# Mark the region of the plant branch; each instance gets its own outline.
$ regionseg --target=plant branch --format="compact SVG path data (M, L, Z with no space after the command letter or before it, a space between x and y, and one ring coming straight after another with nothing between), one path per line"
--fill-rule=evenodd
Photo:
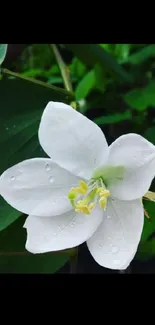
M64 85L66 89L67 90L71 92L73 92L72 85L70 79L70 75L68 67L67 67L62 58L58 50L56 45L54 44L50 44L50 45L52 49L58 64L61 74L63 79Z
M73 100L74 98L74 94L70 91L57 87L35 79L23 76L18 73L13 72L7 69L1 68L1 73L5 75L9 75L14 77L19 78L23 80L31 82L36 84L39 85L43 86L57 92L65 95L72 98Z

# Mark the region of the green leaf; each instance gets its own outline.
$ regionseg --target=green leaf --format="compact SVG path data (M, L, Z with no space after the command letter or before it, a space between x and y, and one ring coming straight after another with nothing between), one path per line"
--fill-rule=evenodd
M139 111L141 111L145 110L150 106L155 106L155 80L151 80L146 87L142 88L137 88L133 90L132 90L123 96L124 99L127 104L133 108L134 108Z
M133 83L133 78L122 66L118 64L116 59L109 53L100 46L95 44L66 44L67 48L68 48L83 62L90 68L94 67L96 63L100 63L102 67L102 69L109 69L112 73L114 72L118 78L122 81L129 83Z
M70 70L72 74L78 78L79 78L83 77L86 72L86 68L85 64L82 63L79 59L75 57L74 59L73 57L73 60L70 66L69 67Z
M95 85L95 74L93 70L92 70L88 72L78 84L75 90L75 94L76 100L79 100L85 98L89 93Z
M145 47L139 51L133 54L128 57L128 62L132 63L133 64L141 64L145 61L149 59L151 57L155 57L155 44L150 44L152 45L149 45Z
M136 259L143 260L147 260L155 256L155 240L154 238L150 240L145 242L141 242L139 245L138 250L136 255Z
M132 119L132 116L130 111L128 110L122 113L117 113L110 115L98 117L99 118L94 119L94 122L99 125L109 124L118 123L121 121L130 120Z
M145 131L144 136L147 140L151 142L155 145L155 126L150 128L149 128Z
M154 237L153 239L148 238L154 233L155 233L155 203L145 200L143 200L144 206L150 218L150 220L149 220L145 217L144 221L144 225L140 243L138 249L136 256L137 259L146 259L151 258L154 254L155 256L155 241Z
M7 49L8 44L0 44L0 66L4 60L6 55Z
M4 154L1 160L0 158L0 173L6 170L6 169L23 160L34 157L42 157L47 155L42 150L39 144L38 137L38 128L43 110L49 101L60 101L70 103L66 96L67 92L60 92L55 91L49 87L44 87L39 84L31 83L32 82L16 79L13 80L3 79L0 82L0 111L1 115L0 124L0 129L1 133L0 140L0 152ZM10 206L1 198L0 201L0 230L5 228L15 220L18 218L21 213L17 211Z
M96 88L97 88L103 93L105 92L107 84L110 83L112 78L111 79L108 75L107 77L107 73L106 68L104 71L102 68L100 64L96 64L94 68L95 77L96 81Z
M26 236L26 229L22 227L26 218L22 216L6 229L0 232L0 273L23 273L27 274L36 273L54 273L60 269L69 259L69 255L66 251L50 253L40 254L31 254L25 250Z
M144 207L146 210L148 214L151 219L151 221L150 221L145 217L144 222L143 233L142 231L141 241L146 241L153 232L155 232L155 204L154 202L146 201L148 200L143 200L144 206Z

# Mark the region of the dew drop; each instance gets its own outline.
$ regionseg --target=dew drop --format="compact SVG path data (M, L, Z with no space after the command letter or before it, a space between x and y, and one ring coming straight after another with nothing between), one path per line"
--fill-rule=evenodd
M51 175L49 178L49 182L52 184L54 180L54 179Z
M117 246L113 246L112 249L112 253L114 254L118 252L119 248Z
M17 127L15 126L17 125L13 125L13 128Z
M111 237L106 238L109 240L111 240Z
M15 176L12 176L10 177L12 181L15 180Z
M9 130L9 128L7 126L5 130Z
M110 219L112 217L108 215L107 218L108 219Z
M116 265L119 265L120 264L120 260L117 259L112 262Z
M47 162L45 165L45 168L47 172L51 170L51 168L49 164Z

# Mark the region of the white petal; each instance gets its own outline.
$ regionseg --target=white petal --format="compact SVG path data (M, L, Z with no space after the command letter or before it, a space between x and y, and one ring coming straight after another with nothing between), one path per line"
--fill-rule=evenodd
M143 227L144 220L144 216L143 207L141 200L127 201L120 201L116 199L112 200L108 204L106 213L102 223L94 234L87 242L88 247L93 257L97 263L104 267L111 269L119 269L117 270L125 269L129 266L136 253L138 245L140 240Z
M33 253L41 253L60 250L71 248L79 245L86 241L96 230L99 225L102 221L103 217L103 212L99 209L95 209L91 215L84 215L77 213L73 210L65 214L58 216L50 218L45 218L34 216L29 216L26 221L24 226L27 230L27 236L26 249Z
M110 180L108 187L114 197L124 200L131 200L139 198L143 196L148 190L155 175L155 146L141 136L136 134L128 134L122 136L115 141L110 147L109 157L108 164L112 166L124 166L124 175L122 180L117 179L117 182L113 182Z
M96 124L80 113L76 111L70 106L63 103L49 102L44 111L42 117L39 129L39 141L45 152L58 164L76 175L87 179L91 177L93 170L101 164L103 164L107 158L108 152L108 146L102 131Z
M3 173L0 178L0 193L3 197L11 206L20 211L27 214L31 214L41 216L51 216L63 213L72 210L72 207L67 197L67 193L68 193L71 187L77 185L78 178L54 163L48 157L47 159L41 158L32 159L26 160L10 168Z

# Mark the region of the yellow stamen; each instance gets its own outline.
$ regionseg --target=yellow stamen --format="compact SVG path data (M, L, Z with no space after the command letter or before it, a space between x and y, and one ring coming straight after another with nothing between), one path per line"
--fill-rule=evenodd
M84 192L85 190L85 194L86 193L88 189L88 185L82 180L79 181L80 186L81 190L82 188Z
M102 196L106 197L109 197L110 196L110 192L108 190L104 189L101 187L97 189L97 192L101 198Z
M106 189L103 187L97 187L101 184L101 180L98 181L100 182L95 181L92 184L92 179L90 183L88 181L88 185L82 180L79 181L79 186L71 188L71 190L68 195L68 197L72 205L76 212L82 213L87 215L91 213L91 212L95 207L98 200L101 209L106 209L107 199L110 195L110 192Z
M93 201L92 203L89 204L89 209L91 212L93 208L94 209L96 205Z
M101 197L99 201L100 208L103 209L105 208L107 203L107 199L105 197Z

